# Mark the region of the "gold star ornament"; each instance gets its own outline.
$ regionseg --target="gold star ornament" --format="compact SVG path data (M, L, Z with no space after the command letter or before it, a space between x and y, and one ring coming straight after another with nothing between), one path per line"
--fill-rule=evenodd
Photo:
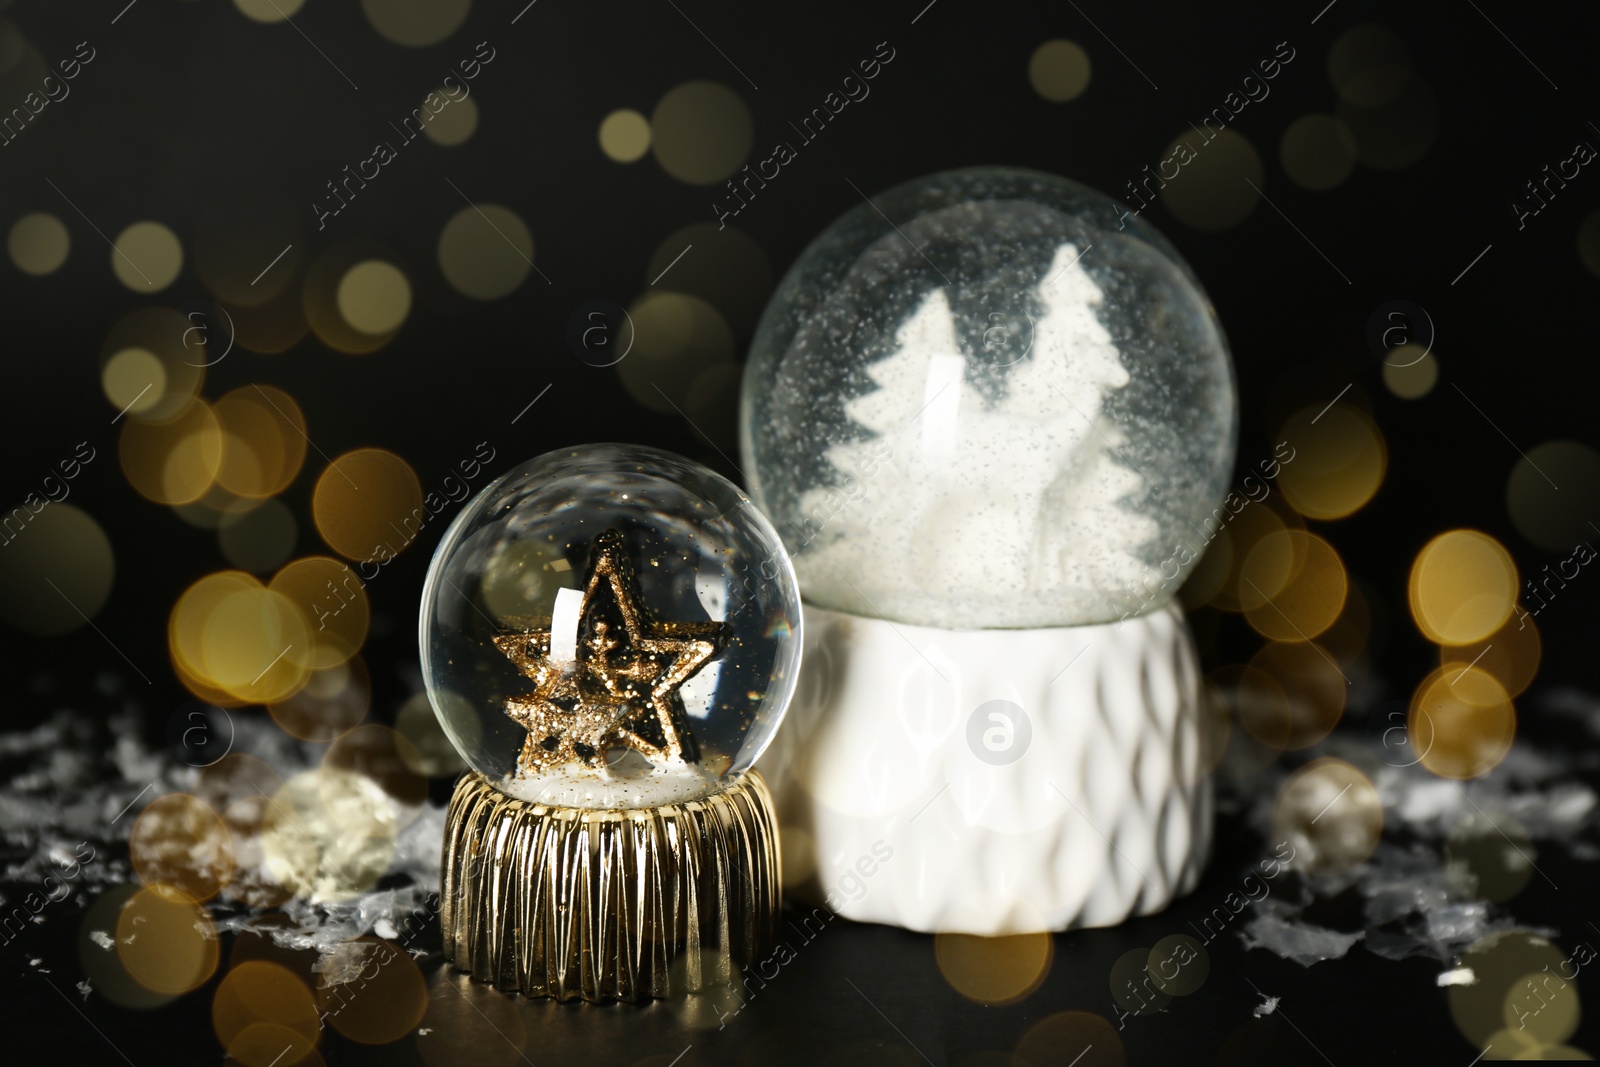
M571 656L552 656L553 626L494 637L495 645L535 684L532 693L506 700L505 712L528 732L518 760L523 774L535 775L576 763L591 768L604 767L611 750L627 746L659 765L698 761L699 751L686 723L680 687L721 650L727 628L720 622L657 622L641 600L620 530L608 529L594 539L575 624L569 619L563 647Z

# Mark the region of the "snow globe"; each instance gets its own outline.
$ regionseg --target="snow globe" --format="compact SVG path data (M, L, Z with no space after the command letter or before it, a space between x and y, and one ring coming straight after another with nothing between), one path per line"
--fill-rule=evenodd
M771 298L751 347L741 409L741 446L754 500L769 514L790 552L806 607L805 657L794 708L763 760L785 830L812 852L803 889L844 916L919 930L993 935L1106 924L1157 910L1196 883L1210 846L1211 791L1201 763L1198 661L1174 594L1218 525L1237 434L1232 362L1217 318L1196 277L1163 236L1114 200L1058 176L1013 169L979 167L907 182L846 212L803 252ZM877 857L865 892L843 892L863 856Z

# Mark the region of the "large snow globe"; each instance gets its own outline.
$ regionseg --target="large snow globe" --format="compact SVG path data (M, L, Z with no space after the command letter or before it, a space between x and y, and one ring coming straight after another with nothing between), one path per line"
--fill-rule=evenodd
M772 519L793 559L807 611L805 664L794 709L765 760L784 822L806 827L820 896L879 840L894 841L895 859L860 900L830 900L849 917L925 929L991 934L1109 923L1158 909L1196 880L1209 843L1210 795L1199 765L1197 668L1187 629L1172 597L1216 530L1237 437L1232 361L1214 311L1193 273L1162 235L1114 200L1060 177L1017 169L979 168L934 175L874 196L842 216L803 252L775 293L757 330L745 379L740 438L753 497Z

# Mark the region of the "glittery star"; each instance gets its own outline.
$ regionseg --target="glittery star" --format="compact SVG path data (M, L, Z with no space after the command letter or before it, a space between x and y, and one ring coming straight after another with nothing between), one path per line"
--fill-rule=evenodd
M697 761L699 752L686 725L680 687L719 651L726 627L718 622L655 622L641 601L619 531L610 528L595 538L578 616L575 660L553 659L550 627L497 636L494 644L536 685L532 693L506 700L505 713L528 731L518 762L524 773L537 774L571 762L603 767L607 751L618 746L631 747L655 762Z

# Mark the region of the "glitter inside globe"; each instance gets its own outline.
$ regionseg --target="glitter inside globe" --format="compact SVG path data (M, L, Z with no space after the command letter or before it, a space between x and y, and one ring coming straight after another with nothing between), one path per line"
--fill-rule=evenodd
M1212 513L1226 489L1238 431L1232 363L1215 313L1194 275L1164 238L1112 199L1060 177L1014 169L982 168L945 173L902 185L848 211L807 248L785 277L759 324L744 381L740 436L754 497L772 518L791 553L807 602L846 612L944 628L1033 628L1104 622L1152 611L1171 598L1227 515Z
M420 618L422 661L428 694L445 731L470 765L498 789L520 799L568 807L623 808L670 804L711 794L748 769L770 741L792 693L800 651L798 592L788 556L770 523L732 483L699 464L661 450L608 443L547 453L498 478L471 501L446 532L429 569Z

